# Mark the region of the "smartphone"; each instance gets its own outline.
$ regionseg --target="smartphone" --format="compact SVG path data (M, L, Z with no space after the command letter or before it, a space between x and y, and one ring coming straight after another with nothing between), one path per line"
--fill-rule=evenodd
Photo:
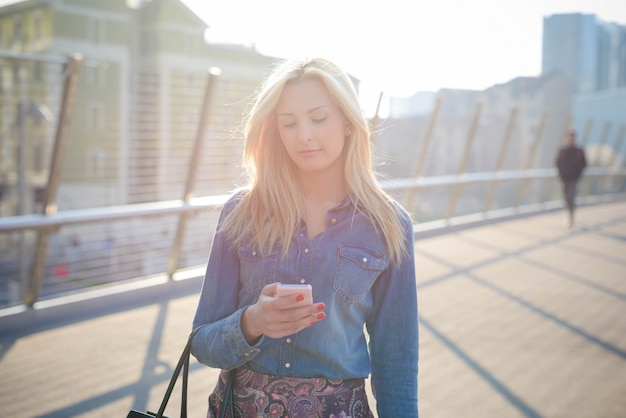
M282 296L302 294L304 297L303 303L313 304L312 295L312 286L309 284L280 284L277 288L277 296L283 297Z

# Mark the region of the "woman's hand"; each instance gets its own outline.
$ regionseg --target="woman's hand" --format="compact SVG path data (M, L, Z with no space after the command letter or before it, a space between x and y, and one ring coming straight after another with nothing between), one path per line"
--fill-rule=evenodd
M299 294L278 297L275 292L279 283L272 283L264 287L256 303L248 307L243 313L241 322L242 330L247 341L250 345L254 345L263 334L272 338L279 338L296 333L308 327L325 318L325 305L321 303L307 304L304 300L303 295Z

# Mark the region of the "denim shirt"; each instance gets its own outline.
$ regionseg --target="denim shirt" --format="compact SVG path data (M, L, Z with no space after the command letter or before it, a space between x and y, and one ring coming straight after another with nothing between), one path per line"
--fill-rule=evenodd
M367 378L371 372L379 417L417 417L418 332L417 295L413 249L413 228L409 215L401 208L402 220L408 254L399 265L392 266L384 241L365 216L348 199L327 213L326 230L309 240L304 223L294 234L287 256L283 257L278 246L264 254L250 244L234 248L220 232L215 234L193 327L204 325L194 338L192 352L199 362L215 368L230 369L243 366L264 374L292 377L320 377L328 379ZM314 303L325 302L325 319L295 334L278 339L263 336L253 347L247 343L240 326L241 315L246 308L256 302L263 287L273 282L290 283L308 283L312 285ZM236 195L225 204L218 223L237 203Z

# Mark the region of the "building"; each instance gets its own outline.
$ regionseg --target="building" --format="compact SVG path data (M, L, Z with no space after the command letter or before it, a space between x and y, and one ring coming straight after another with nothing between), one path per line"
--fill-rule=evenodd
M24 0L5 3L0 9L0 50L16 54L34 54L65 57L78 53L83 57L58 203L60 210L182 198L190 150L198 128L201 106L210 67L218 67L222 70L204 152L204 163L216 169L201 173L197 183L198 193L218 192L232 186L232 178L239 177L235 163L239 160L241 144L228 140L224 134L238 123L251 95L277 59L261 55L253 49L240 46L207 44L205 40L206 24L179 0L126 1L64 0ZM63 77L61 66L25 59L6 58L0 58L0 122L3 132L0 145L0 180L4 179L0 204L4 216L36 212L35 199L20 203L22 209L16 210L20 195L37 196L35 191L45 185L55 124L27 116L21 146L16 123L20 101L46 104L56 114ZM17 192L19 163L13 156L20 145L25 151L23 165L26 193Z
M578 133L579 141L587 147L589 164L605 166L623 162L626 151L621 146L621 133L626 127L626 25L602 21L592 14L571 13L548 16L544 18L542 69L543 73L560 72L570 80L576 92L573 103L571 127Z
M576 96L573 106L573 127L579 134L580 142L584 144L587 151L588 165L608 167L623 167L626 162L626 88L614 90L604 91Z
M592 14L571 13L567 14L557 14L544 17L543 28L542 73L559 72L563 73L570 81L574 85L576 93L581 94L618 89L626 86L626 25L602 21Z
M389 165L388 174L394 177L410 176L420 151L420 143L423 139L437 96L442 102L431 141L429 163L424 174L450 174L458 171L464 148L474 118L479 117L473 149L466 171L490 171L496 168L496 159L512 109L516 109L514 127L504 168L517 169L526 167L529 158L532 144L540 132L540 142L532 157L534 166L551 166L554 152L567 122L574 96L571 85L563 75L555 73L539 77L518 77L506 83L495 85L483 91L443 89L433 94L428 112L419 113L409 117L392 117L385 121L376 142L379 153L395 163ZM546 116L545 126L538 132L544 112Z
M431 113L436 96L436 92L428 91L419 91L408 97L389 97L389 115L394 118L410 117L420 115L425 115Z
M404 177L412 174L419 155L424 134L437 97L443 102L431 143L425 174L441 174L457 172L464 151L464 147L478 104L482 106L475 140L466 171L488 171L494 169L504 131L512 109L516 108L515 123L504 167L511 169L523 168L531 162L536 167L552 167L555 153L562 141L564 132L574 128L589 146L601 145L614 148L606 152L618 154L620 126L626 126L626 84L626 26L602 21L591 14L574 13L548 16L544 18L542 61L542 74L538 77L519 77L481 91L442 89L437 92L417 92L412 97L390 99L390 115L376 141L381 160L389 163L382 166L391 177ZM540 133L539 141L535 148L534 142Z
M240 159L242 144L240 132L235 130L248 106L249 98L279 59L259 54L255 49L234 45L207 44L205 40L206 24L179 0L24 0L1 2L0 13L0 217L39 213L46 184L66 72L60 59L79 53L82 57L57 203L60 211L184 198L194 141L199 130L201 110L211 66L221 68L201 151L201 165L193 189L195 196L227 193L234 187L233 180L241 177ZM176 216L88 225L65 226L51 236L42 295L98 283L127 279L164 271L169 258L170 242L177 228ZM9 294L11 300L17 300L28 275L28 259L34 252L34 234L5 234L0 239L0 265L13 267L0 271L0 294ZM190 218L186 231L188 236L181 251L179 266L197 265L205 262L213 217ZM84 284L83 277L94 277L94 283Z
M599 34L598 41L598 66L596 86L598 91L614 90L626 87L626 25L622 25L600 21L598 24L598 30Z
M506 83L495 85L483 91L444 89L439 90L433 98L429 112L406 117L390 118L385 120L375 140L377 163L386 176L394 178L414 177L416 167L424 148L426 134L437 96L441 103L427 151L426 163L420 174L426 176L452 174L460 172L488 172L496 170L516 170L531 167L553 167L555 153L567 128L574 95L572 87L568 80L560 73L553 73L539 77L518 77ZM439 191L421 193L420 219L439 219L447 206L447 196ZM475 213L481 211L486 191L477 186L465 188L460 207L465 213ZM500 187L493 206L498 208L498 202L513 202L515 189ZM527 191L526 199L534 201L542 194L532 188L540 185L532 185ZM508 124L512 125L510 138L503 149ZM501 152L505 156L498 167ZM469 154L465 165L464 156L467 150Z

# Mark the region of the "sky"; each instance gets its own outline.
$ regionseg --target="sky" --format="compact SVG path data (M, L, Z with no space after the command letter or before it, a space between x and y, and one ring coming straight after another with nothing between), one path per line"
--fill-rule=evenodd
M482 90L520 76L538 76L541 71L541 58L543 17L557 13L592 13L602 20L626 25L626 0L334 0L181 0L210 26L205 37L209 42L253 45L260 53L281 58L324 57L334 61L359 80L362 99L370 102L365 107L375 106L381 91L387 96L406 97L420 91L436 91L442 88ZM17 0L0 0L0 4L12 3Z
M541 73L542 17L557 13L592 13L602 20L626 25L626 0L383 0L321 0L309 1L287 0L224 0L220 1L182 0L209 25L206 37L209 42L254 45L260 53L281 58L294 58L321 56L332 60L361 81L361 89L375 94L376 100L381 90L386 95L409 96L419 91L435 91L444 88L481 90L520 76L537 76Z

